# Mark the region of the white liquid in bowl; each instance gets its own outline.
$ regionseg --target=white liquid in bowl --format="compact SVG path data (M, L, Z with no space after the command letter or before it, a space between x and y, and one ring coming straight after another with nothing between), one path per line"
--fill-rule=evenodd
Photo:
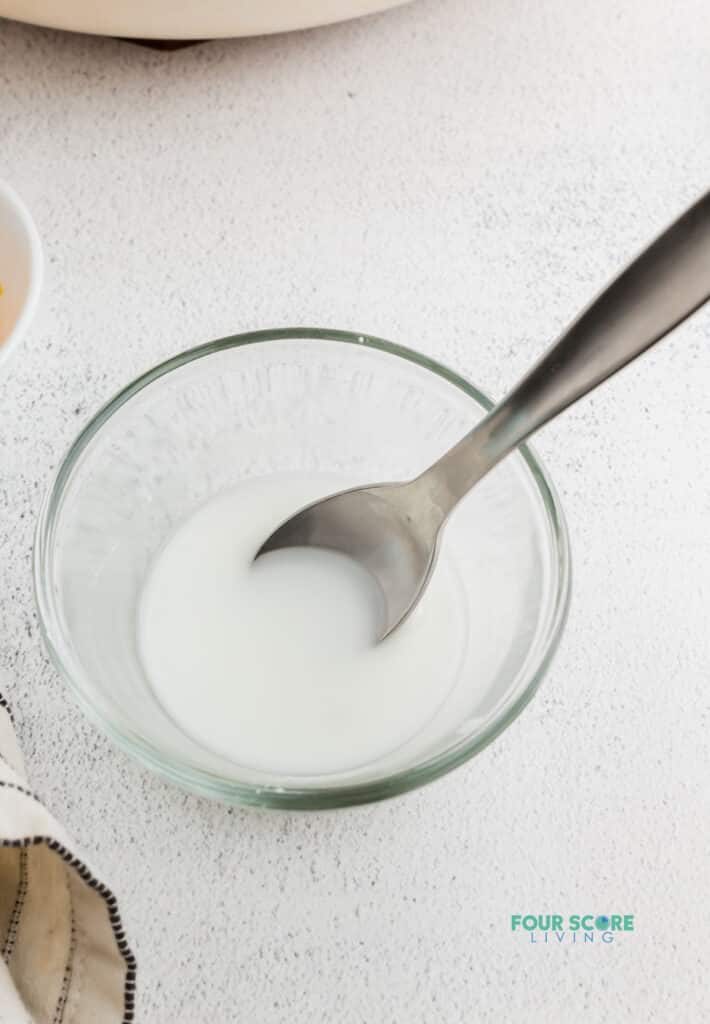
M252 480L204 505L170 537L150 570L140 599L138 621L139 648L145 671L156 696L175 722L197 742L237 763L267 772L310 775L341 772L372 763L397 749L424 728L442 706L459 676L468 633L465 603L456 571L443 554L422 601L409 619L382 644L374 643L381 597L369 573L344 556L309 548L275 552L252 564L254 553L276 525L304 504L340 487L317 476L280 476Z

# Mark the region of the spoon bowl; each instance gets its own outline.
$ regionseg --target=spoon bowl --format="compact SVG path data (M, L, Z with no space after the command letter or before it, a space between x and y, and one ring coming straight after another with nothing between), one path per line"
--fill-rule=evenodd
M424 510L419 503L422 489L415 482L390 483L345 490L307 506L280 526L259 549L256 558L267 552L288 547L315 546L345 553L365 567L374 577L382 592L384 612L379 638L384 639L410 614L421 596L436 562L438 533L443 522L439 510L429 503Z

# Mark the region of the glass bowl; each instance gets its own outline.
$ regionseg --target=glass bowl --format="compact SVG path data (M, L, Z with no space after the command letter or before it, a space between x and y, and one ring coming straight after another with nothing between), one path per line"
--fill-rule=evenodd
M452 371L412 351L375 338L340 331L299 328L256 332L219 340L178 355L141 376L101 409L77 438L57 472L40 513L34 553L35 588L42 632L49 654L85 712L119 745L152 769L190 790L229 802L293 808L321 808L367 802L404 792L442 775L480 751L516 717L532 697L547 668L563 627L569 594L568 538L560 506L545 472L526 446L507 458L461 502L446 527L443 554L456 566L468 622L468 640L450 695L428 724L396 751L374 763L344 772L310 777L269 774L211 752L181 731L154 697L138 657L136 633L137 602L148 565L173 528L210 497L255 476L292 471L337 475L353 484L415 476L475 424L492 405L486 397Z

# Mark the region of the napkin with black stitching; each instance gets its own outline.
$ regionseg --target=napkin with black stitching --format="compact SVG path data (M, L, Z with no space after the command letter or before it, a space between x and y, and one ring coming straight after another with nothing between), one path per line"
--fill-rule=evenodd
M0 950L0 1024L130 1024L134 1019L135 961L124 936L115 897L76 854L69 836L27 786L23 760L15 735L12 714L6 700L0 694Z

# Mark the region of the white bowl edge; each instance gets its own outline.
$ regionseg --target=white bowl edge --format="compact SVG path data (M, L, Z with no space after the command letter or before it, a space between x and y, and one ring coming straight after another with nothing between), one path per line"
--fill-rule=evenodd
M20 312L5 339L0 342L0 366L8 359L23 337L36 310L40 295L44 271L42 247L37 229L27 207L14 189L4 181L0 179L0 204L7 204L17 217L24 232L29 251L29 283Z

